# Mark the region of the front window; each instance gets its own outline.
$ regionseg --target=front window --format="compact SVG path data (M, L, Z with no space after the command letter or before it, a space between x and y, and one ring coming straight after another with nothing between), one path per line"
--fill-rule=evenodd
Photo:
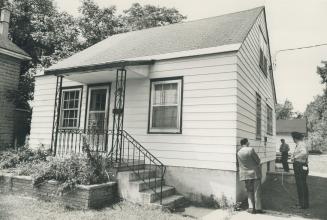
M181 133L181 101L182 79L176 79L170 80L156 80L151 82L150 115L149 132L152 133L160 132L177 133Z
M79 89L63 89L62 93L61 114L60 127L65 128L78 128L79 126L80 103L81 97L81 88L77 88Z

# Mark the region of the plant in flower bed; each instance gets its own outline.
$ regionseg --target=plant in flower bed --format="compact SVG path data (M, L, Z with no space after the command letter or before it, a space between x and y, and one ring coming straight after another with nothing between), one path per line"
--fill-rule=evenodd
M38 163L44 161L46 161L46 159L49 155L49 151L47 150L43 150L45 149L41 146L39 149L35 150L25 147L23 147L16 149L7 148L6 150L0 151L0 169L6 169L17 168L23 165L31 163Z
M86 154L80 155L72 155L69 157L62 158L56 157L48 157L46 161L35 163L34 162L26 164L19 172L19 175L27 175L32 176L34 180L33 185L37 187L41 184L49 180L54 180L58 181L60 185L58 189L59 193L63 193L75 189L76 185L80 184L85 185L99 184L107 182L111 180L111 175L109 175L111 167L108 158L97 153L92 153L86 140L84 138L83 145L83 149Z

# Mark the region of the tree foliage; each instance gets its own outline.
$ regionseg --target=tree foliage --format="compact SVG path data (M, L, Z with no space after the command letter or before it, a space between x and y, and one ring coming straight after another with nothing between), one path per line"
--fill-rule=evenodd
M308 140L311 145L313 149L322 150L327 150L327 88L327 65L325 62L322 67L317 67L317 72L321 79L321 83L325 86L325 90L323 94L316 96L312 102L308 105L304 114L307 118L308 122L308 127L309 135Z
M282 104L277 103L276 108L276 117L277 121L279 119L288 120L292 118L294 114L293 110L293 106L292 102L286 99L284 103Z
M131 31L160 26L163 26L169 24L178 23L187 18L178 12L175 8L157 7L152 5L145 5L143 6L138 3L134 3L129 9L125 10L123 16L122 14L122 18L124 25L125 31Z

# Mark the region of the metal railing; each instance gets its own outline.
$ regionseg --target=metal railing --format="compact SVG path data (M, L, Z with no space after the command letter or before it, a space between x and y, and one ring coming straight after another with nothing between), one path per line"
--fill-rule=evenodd
M79 154L83 153L83 137L86 137L90 146L91 151L95 152L104 153L108 152L108 143L111 143L112 135L112 130L98 130L90 129L92 130L76 129L58 129L58 133L56 145L55 147L56 155L61 156L67 156L73 154Z
M164 177L166 170L166 168L162 162L160 161L127 132L123 129L120 134L122 139L122 143L119 149L112 149L112 152L110 152L111 159L118 164L119 167L126 167L130 170L143 182L147 185L148 189L152 190L155 194L155 201L159 196L160 204L162 204L162 197L164 181ZM139 167L139 166L145 166L141 173Z
M110 130L101 130L103 131L95 130L73 129L58 129L57 139L55 149L56 155L63 157L73 154L83 154L83 137L87 138L90 149L93 152L103 153L107 155L113 164L114 164L118 167L125 167L132 171L137 177L147 185L148 189L152 190L155 194L155 199L160 199L160 204L162 204L162 197L164 181L164 177L166 170L164 164L160 161L128 133L124 130L118 131L118 137L121 141L121 144L117 147L113 149L111 145L113 136L113 132Z

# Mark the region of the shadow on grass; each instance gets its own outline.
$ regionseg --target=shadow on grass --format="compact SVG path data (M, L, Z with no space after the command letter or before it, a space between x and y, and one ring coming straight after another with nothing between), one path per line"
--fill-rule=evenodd
M308 176L309 198L310 204L310 208L305 210L300 209L295 207L295 205L298 201L296 188L294 174L269 173L266 181L263 185L263 204L265 209L270 210L278 211L287 216L290 215L296 215L301 216L305 218L312 219L327 219L327 178L323 177L315 176Z

